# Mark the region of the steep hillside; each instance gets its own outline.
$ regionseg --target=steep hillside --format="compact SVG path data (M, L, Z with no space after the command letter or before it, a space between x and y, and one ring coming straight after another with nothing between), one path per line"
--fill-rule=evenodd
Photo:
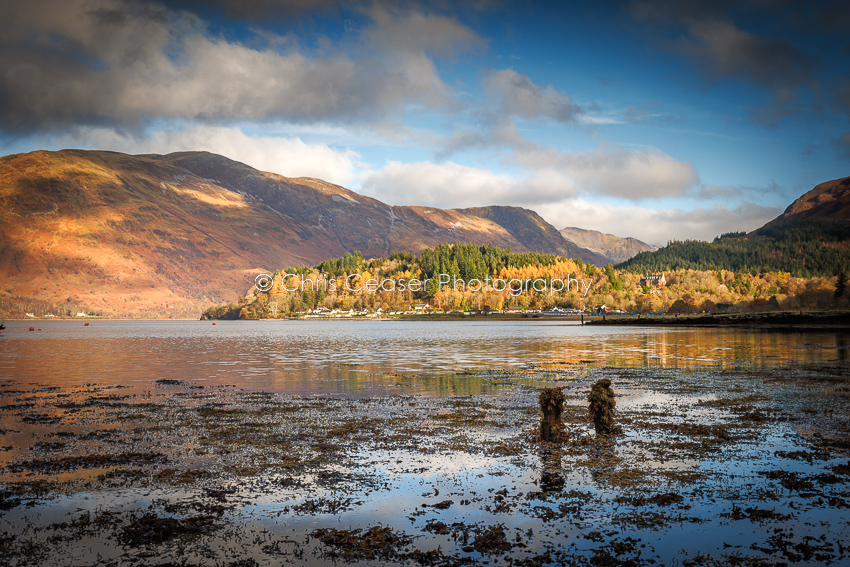
M697 241L674 242L656 252L639 254L619 266L623 269L636 272L652 272L682 269L717 270L722 269L749 273L782 272L803 276L829 276L848 271L850 264L850 177L820 184L790 205L783 214L751 233L740 232L722 235L710 243Z
M765 227L769 227L796 221L815 219L829 220L845 223L850 223L850 176L822 183L803 195L786 208L782 215L766 224Z
M542 219L538 214L533 211L517 207L503 206L491 206L462 209L458 211L491 220L503 227L514 237L525 246L524 250L550 253L569 258L579 258L597 266L603 266L609 262L605 257L597 253L582 248L567 240L551 225Z
M615 264L623 262L641 252L652 252L658 248L631 237L624 238L602 232L574 227L567 227L560 230L560 234L567 240L572 242L579 247L595 252L605 257L610 263Z
M224 301L234 297L233 289L242 289L257 271L281 263L310 262L335 244L320 233L306 242L298 237L306 228L246 194L241 194L152 156L129 156L117 153L67 150L8 156L0 160L0 242L0 273L5 297L29 298L114 315L154 315L193 316L212 301Z
M27 311L68 313L87 309L107 316L194 317L210 304L235 300L258 273L295 265L309 265L359 249L365 257L382 256L401 251L416 252L444 242L488 243L518 251L535 251L567 255L594 262L596 257L551 236L558 232L532 212L512 207L493 218L466 210L444 210L420 207L393 207L333 184L310 178L293 179L261 171L212 153L200 152L134 156L106 151L65 150L58 152L37 152L0 157L0 310L9 317Z

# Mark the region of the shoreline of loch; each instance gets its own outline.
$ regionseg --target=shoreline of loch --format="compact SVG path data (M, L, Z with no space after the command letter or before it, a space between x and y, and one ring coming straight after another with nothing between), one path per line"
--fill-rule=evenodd
M839 329L850 329L850 312L774 312L719 314L688 314L653 316L621 315L610 315L603 318L595 317L591 320L585 322L585 325L600 326L659 326L682 327L734 327L767 328L775 330L804 328L808 330L821 328L834 330Z

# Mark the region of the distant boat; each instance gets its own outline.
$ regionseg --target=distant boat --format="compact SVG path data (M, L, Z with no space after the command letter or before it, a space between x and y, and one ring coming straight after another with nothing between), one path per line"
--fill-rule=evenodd
M5 327L4 322L2 323L0 323L0 331L5 330Z

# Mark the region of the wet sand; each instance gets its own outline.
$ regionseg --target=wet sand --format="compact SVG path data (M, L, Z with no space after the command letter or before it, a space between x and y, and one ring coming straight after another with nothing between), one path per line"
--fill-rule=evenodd
M0 385L0 565L319 565L332 563L430 565L811 565L850 564L850 368L847 363L794 365L769 369L604 369L559 362L502 371L464 372L491 381L497 393L463 397L405 395L352 398L257 392L169 379L153 382L147 391L100 384L62 387L8 381ZM567 443L536 443L538 389L528 383L565 386ZM616 396L616 436L597 439L586 415L589 385L601 378L611 379Z

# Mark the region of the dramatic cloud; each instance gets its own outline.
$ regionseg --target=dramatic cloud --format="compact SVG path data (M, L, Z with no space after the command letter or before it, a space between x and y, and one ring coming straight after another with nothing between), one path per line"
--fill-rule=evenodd
M404 104L416 103L435 110L452 106L452 91L440 78L430 54L448 56L460 50L481 47L483 42L474 32L444 17L375 11L373 24L352 37L349 45L310 54L285 37L264 36L268 47L256 48L212 34L196 16L127 0L58 0L0 7L3 34L0 43L0 129L26 131L66 124L137 126L152 118L224 121L237 119L260 120L280 117L294 122L332 118L343 121L380 120L401 114Z
M539 150L539 145L526 137L517 125L517 120L535 123L550 126L554 123L597 126L659 119L669 122L675 120L668 115L649 112L656 104L649 101L640 106L629 106L614 110L601 111L596 104L590 104L588 110L579 106L566 94L557 90L550 85L542 86L535 83L527 76L510 69L489 72L481 82L486 100L471 113L472 117L471 123L459 127L449 135L438 138L435 144L438 148L434 153L435 159L442 160L462 151L490 148L534 153Z
M629 151L619 147L603 145L592 151L579 153L569 153L550 148L540 148L515 152L516 163L529 170L555 172L573 181L584 193L619 197L634 201L656 198L686 195L691 187L698 183L699 177L693 164L679 161L656 149Z
M231 17L244 18L261 21L269 18L298 16L306 13L329 12L337 10L340 4L339 0L167 0L163 3L175 8L203 8L213 6L221 8Z
M786 89L811 81L815 63L814 58L804 53L787 41L758 37L742 30L727 22L716 20L695 21L689 25L689 36L681 40L677 45L681 52L695 60L702 71L709 77L716 78L735 76L775 89Z
M461 207L494 204L518 205L549 213L545 217L623 235L654 230L685 238L684 226L707 238L764 214L746 203L788 204L774 178L787 187L797 164L785 157L804 158L809 176L837 177L850 152L850 100L846 8L833 10L799 0L716 0L626 0L588 10L563 7L572 19L553 33L555 6L478 2L354 0L32 0L28 2L0 2L0 147L14 152L79 146L143 154L205 149L284 176L314 176L376 196L387 203ZM647 46L672 51L676 56L649 57L633 33L638 25L645 33ZM761 124L776 125L790 114L804 116L769 134L758 131ZM715 90L694 89L692 70ZM735 183L734 172L744 172L749 187L713 183ZM599 76L617 77L618 85L600 84ZM648 213L650 206L670 207L677 211ZM582 217L556 216L577 207ZM610 17L595 17L614 7Z
M756 121L769 126L775 126L785 117L794 113L801 86L812 86L815 63L815 59L797 49L789 42L758 37L737 28L726 22L715 20L692 22L689 27L690 35L677 43L678 50L693 60L704 75L712 79L735 77L766 87L774 93L770 103L752 112Z
M781 213L783 209L767 207L747 202L732 208L720 205L709 208L699 207L687 210L679 209L660 210L635 206L615 205L591 202L583 199L578 199L542 206L536 210L541 216L559 229L569 226L587 226L587 219L593 219L593 229L623 237L630 236L657 246L664 246L669 240L697 239L709 241L723 233L745 230L754 230Z
M671 25L679 39L659 42L668 49L687 58L702 75L711 82L732 78L760 86L771 94L768 104L753 110L752 117L756 122L769 126L775 126L787 116L799 113L803 107L801 99L804 90L818 98L822 81L833 82L831 77L817 77L819 62L817 57L807 50L816 42L805 42L801 39L815 32L811 29L796 33L790 41L787 26L789 21L801 27L805 26L804 22L817 20L826 12L825 8L816 4L804 7L802 3L786 2L787 6L775 7L775 15L762 2L706 2L663 0L636 0L631 5L632 14L641 21ZM748 29L733 19L738 15L742 21L753 21L753 13L757 15L758 25L750 25ZM818 37L817 42L822 42L824 38Z

